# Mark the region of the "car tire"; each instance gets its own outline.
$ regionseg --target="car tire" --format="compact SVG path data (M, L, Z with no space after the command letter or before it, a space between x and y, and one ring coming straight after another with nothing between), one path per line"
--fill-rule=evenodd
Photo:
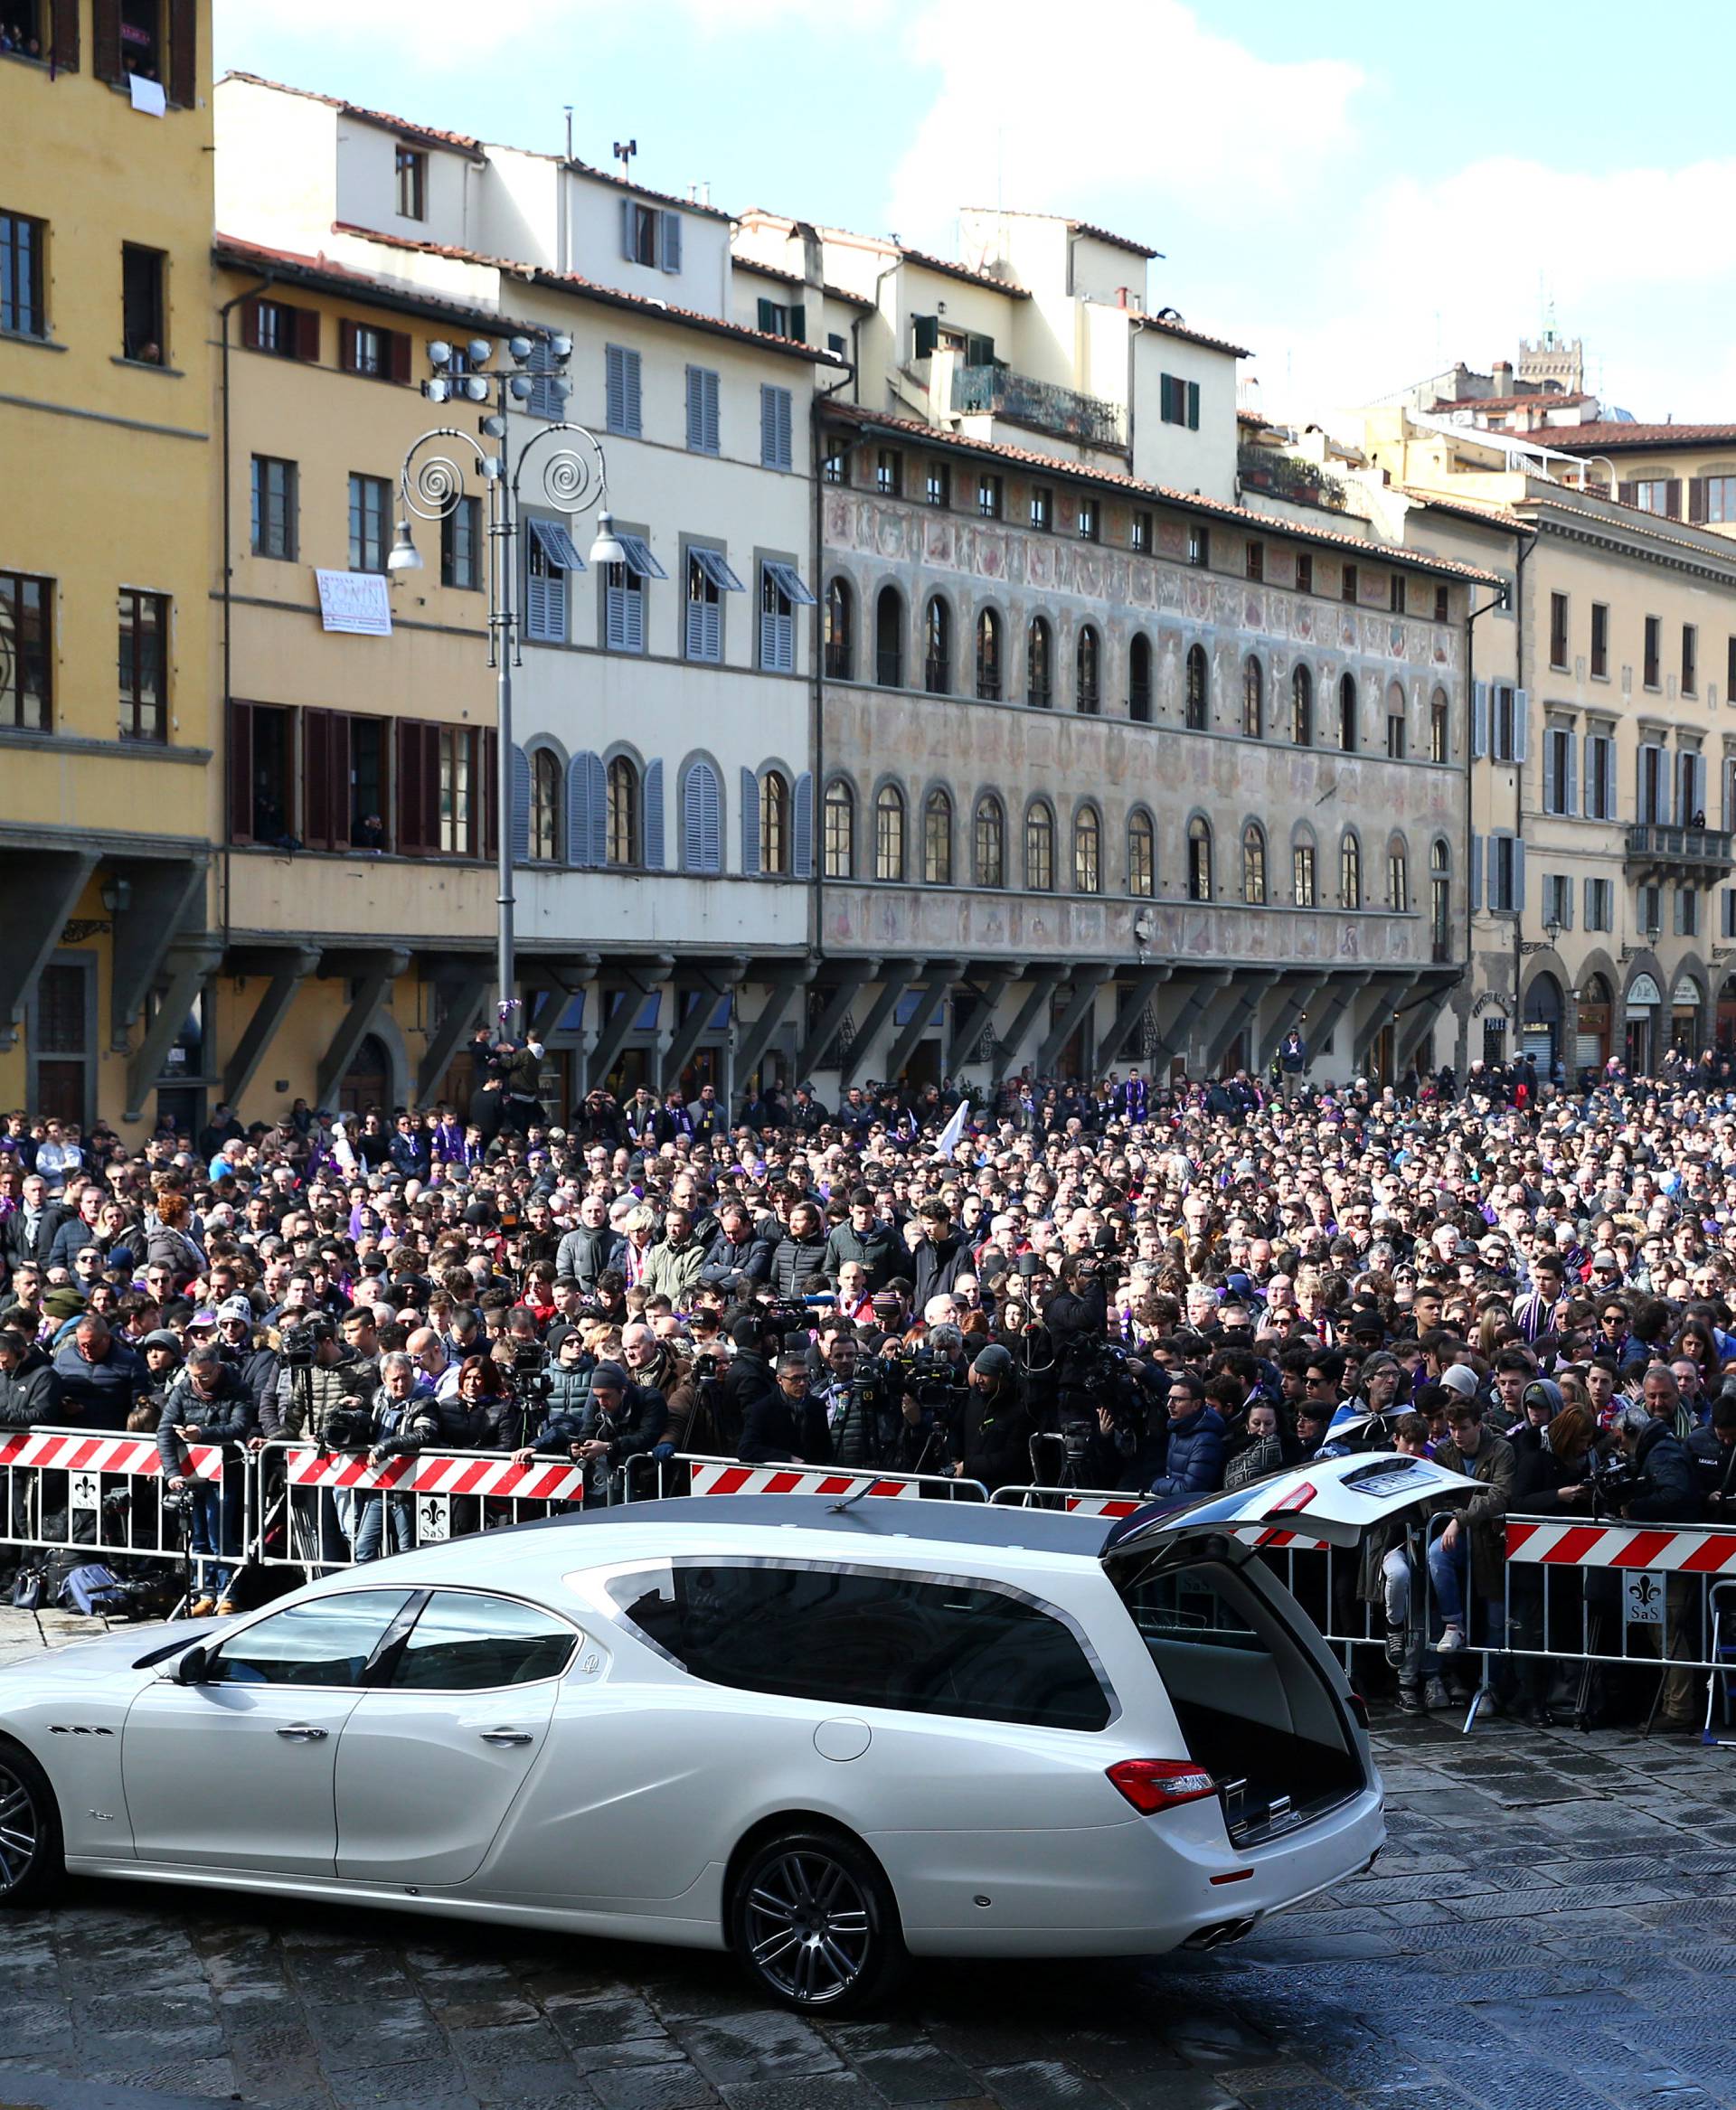
M48 1901L59 1890L64 1876L63 1834L56 1800L47 1776L33 1757L16 1746L0 1743L0 1909L30 1907Z
M801 2013L831 2017L860 2012L890 1992L909 1964L892 1889L879 1865L861 1844L842 1832L804 1826L773 1835L758 1843L740 1865L729 1901L730 1945L758 1991L770 2002Z

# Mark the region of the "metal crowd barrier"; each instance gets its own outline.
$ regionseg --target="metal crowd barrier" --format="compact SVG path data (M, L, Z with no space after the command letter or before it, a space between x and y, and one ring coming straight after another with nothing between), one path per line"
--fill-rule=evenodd
M163 1505L164 1476L156 1436L37 1426L5 1433L0 1448L0 1543L53 1550L88 1550L94 1561L108 1556L183 1559L183 1518L175 1507ZM184 1475L221 1486L225 1470L222 1446L184 1446Z
M735 1494L792 1493L852 1498L859 1496L902 1499L920 1498L987 1502L989 1491L982 1482L944 1475L780 1464L749 1465L736 1459L693 1454L646 1455L627 1460L625 1477L626 1499L655 1499L684 1494L698 1497Z

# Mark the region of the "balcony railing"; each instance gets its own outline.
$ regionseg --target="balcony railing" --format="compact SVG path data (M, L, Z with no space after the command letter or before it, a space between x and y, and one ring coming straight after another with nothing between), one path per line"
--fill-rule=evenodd
M1318 466L1272 447L1241 446L1238 449L1238 476L1244 490L1265 491L1275 497L1336 511L1344 511L1347 497L1343 482Z
M1024 375L997 363L953 368L951 408L954 414L991 414L1065 438L1104 447L1125 448L1123 412L1120 406Z
M1736 860L1732 846L1736 840L1731 832L1647 823L1628 827L1626 858L1628 864L1663 871L1672 871L1703 879L1728 874Z

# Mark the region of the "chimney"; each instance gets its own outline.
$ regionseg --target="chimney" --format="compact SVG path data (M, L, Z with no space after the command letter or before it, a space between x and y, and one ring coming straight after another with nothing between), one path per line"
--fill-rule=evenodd
M1124 285L1117 287L1117 307L1125 311L1128 305L1128 287Z
M1492 392L1497 399L1514 395L1514 367L1510 362L1497 361L1493 363L1492 380L1493 383Z

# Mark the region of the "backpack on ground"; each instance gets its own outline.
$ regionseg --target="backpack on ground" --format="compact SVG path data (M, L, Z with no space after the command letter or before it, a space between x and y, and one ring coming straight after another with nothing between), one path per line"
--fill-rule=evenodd
M111 1613L119 1614L127 1609L127 1595L125 1587L109 1569L99 1563L85 1563L73 1568L63 1578L56 1601L65 1608L86 1616L101 1616Z

